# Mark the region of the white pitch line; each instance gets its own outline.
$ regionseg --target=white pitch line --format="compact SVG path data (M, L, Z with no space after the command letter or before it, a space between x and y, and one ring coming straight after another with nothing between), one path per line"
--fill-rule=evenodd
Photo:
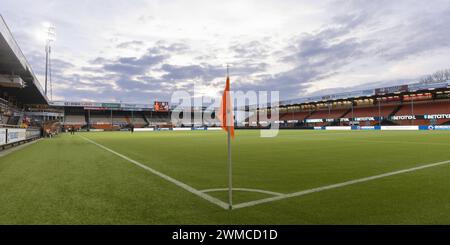
M419 170L433 167L450 163L450 159L446 161L438 162L401 170L395 171L373 176L362 178L344 182L339 183L315 188L293 193L285 194L278 196L257 200L238 204L233 206L233 209L237 209L261 204L280 200L288 198L295 197L331 189L338 188L359 183L365 182L386 177Z
M176 185L212 203L217 205L222 208L227 209L229 208L228 204L218 199L204 193L182 182L162 173L139 162L119 153L96 142L92 140L80 135L80 137L93 144L124 159L150 172Z
M243 188L232 188L233 191L237 191L254 192L261 193L270 195L277 196L283 195L283 193L276 192L264 190L259 189ZM226 188L212 188L214 189L211 189L199 190L204 193L210 192L227 191L230 189Z

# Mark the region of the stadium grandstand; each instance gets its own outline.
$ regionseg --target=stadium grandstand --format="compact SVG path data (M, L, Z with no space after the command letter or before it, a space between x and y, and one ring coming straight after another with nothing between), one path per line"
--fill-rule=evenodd
M140 104L110 103L84 102L50 102L52 108L62 111L64 116L60 119L64 129L73 128L80 130L114 130L127 129L131 127L139 128L150 127L163 127L171 125L170 124L169 108L161 109L155 109L154 105Z
M41 137L42 131L48 134L53 134L57 132L57 116L54 114L47 114L38 109L48 107L48 100L43 91L32 69L15 40L2 17L0 15L0 146L2 149L35 139Z
M282 102L279 108L281 127L300 128L332 126L370 126L393 125L414 125L421 126L444 125L450 125L450 80L445 82L429 83L418 83L359 91L294 100Z
M278 108L280 115L277 121L269 119L269 123L279 123L281 128L298 128L311 129L315 127L336 126L350 126L415 125L419 126L442 125L450 125L450 82L441 82L439 83L413 83L408 85L396 86L359 91L286 101L282 102ZM171 120L171 107L160 111L156 105L142 104L108 103L86 102L50 102L51 108L56 112L61 112L62 116L56 114L64 128L73 128L81 130L116 130L127 129L132 126L136 128L169 128L173 127ZM184 121L182 127L192 127L196 126L207 127L216 126L220 124L218 120L195 122L194 118L202 118L200 114L205 113L206 108L198 109L192 108L191 123ZM250 121L248 117L244 124L236 123L236 127L246 128L261 127L267 127L269 124L259 121ZM247 107L244 113L250 114L255 113L256 109L252 110Z

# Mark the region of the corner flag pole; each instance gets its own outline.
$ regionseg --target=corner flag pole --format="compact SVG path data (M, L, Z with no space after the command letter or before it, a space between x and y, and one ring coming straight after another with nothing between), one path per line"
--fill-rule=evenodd
M232 210L232 169L231 150L231 139L230 132L231 130L230 125L227 125L228 128L227 133L228 154L229 179L228 178L229 190L229 210ZM227 106L227 118L226 123L233 122L234 124L234 120L232 117L230 120L229 116L230 117L232 108L229 108L229 106ZM229 76L229 66L227 63L227 79ZM230 100L231 100L231 98L227 98Z

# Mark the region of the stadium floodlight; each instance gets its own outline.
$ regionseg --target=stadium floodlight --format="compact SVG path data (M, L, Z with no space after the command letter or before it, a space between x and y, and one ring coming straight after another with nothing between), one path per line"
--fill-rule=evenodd
M51 48L51 42L55 41L56 36L55 27L55 26L49 23L45 23L47 24L44 24L46 28L46 41L45 50L46 54L45 73L45 96L47 96L48 86L48 81L50 81L51 92L51 96L52 98L52 94L51 73L51 64L50 60Z
M56 37L55 26L51 24L46 24L45 26L46 42L49 43L55 41Z

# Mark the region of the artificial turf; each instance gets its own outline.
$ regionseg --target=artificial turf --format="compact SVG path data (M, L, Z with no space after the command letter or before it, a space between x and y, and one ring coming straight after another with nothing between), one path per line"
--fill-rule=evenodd
M357 184L230 211L221 208L85 140L81 136L88 138L115 151L200 190L227 187L226 134L219 131L162 132L92 132L73 135L64 134L52 139L45 139L0 158L0 224L450 224L450 164L438 166ZM276 138L260 138L257 130L238 130L232 145L234 187L251 188L284 193L289 193L441 161L450 160L450 131L310 131L282 130ZM235 204L269 197L269 194L235 191L234 196ZM226 201L227 192L211 192L210 195Z

